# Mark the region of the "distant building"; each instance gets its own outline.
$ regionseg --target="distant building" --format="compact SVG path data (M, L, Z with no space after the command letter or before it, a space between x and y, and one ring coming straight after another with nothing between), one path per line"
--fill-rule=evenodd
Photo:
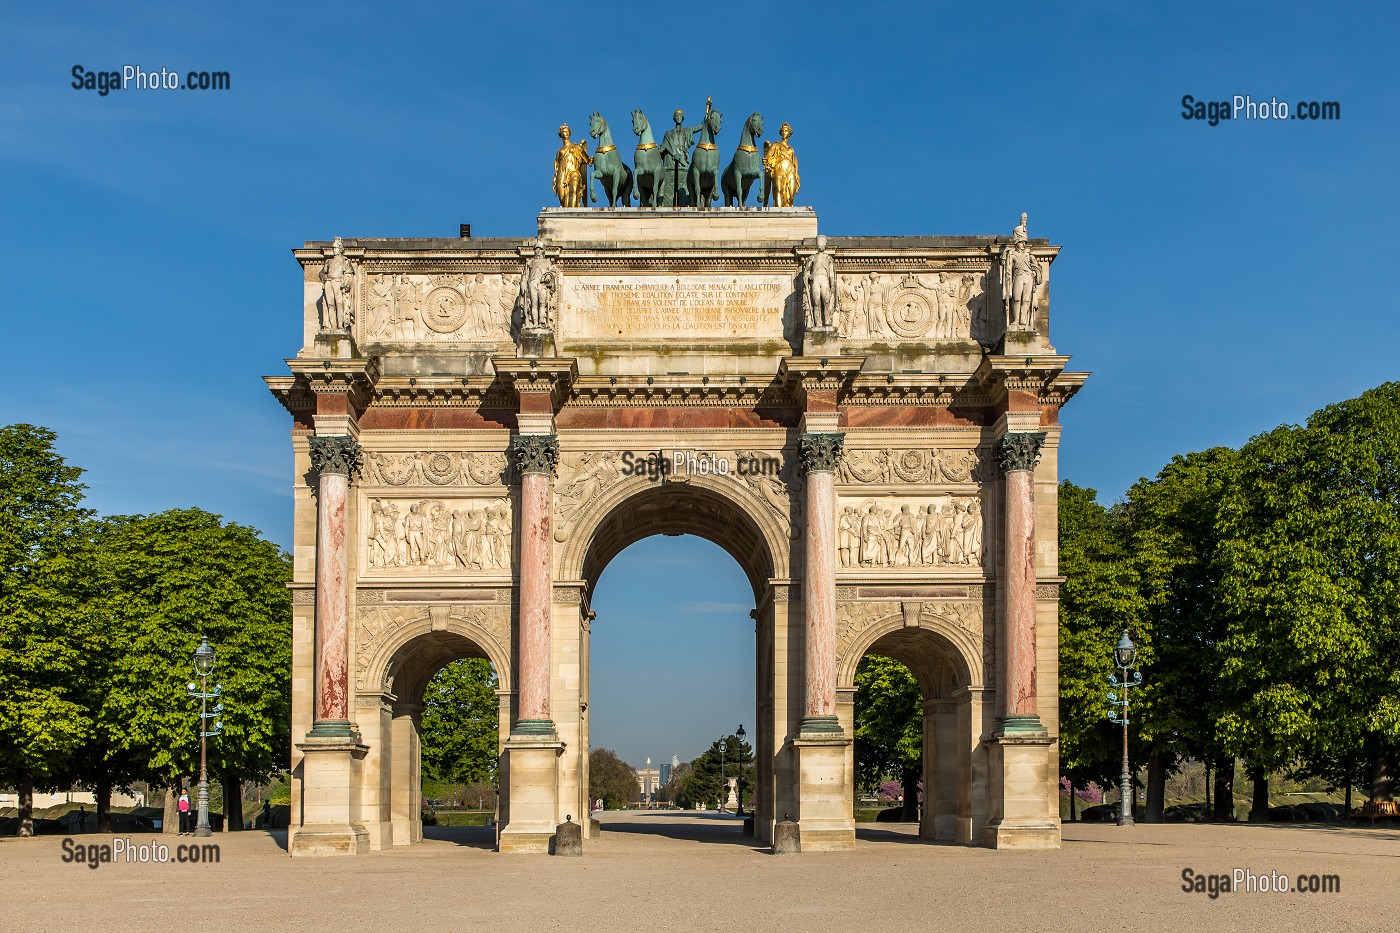
M668 763L662 763L659 768L659 780L661 787L669 783L672 770L672 765Z
M636 770L639 787L639 800L644 804L650 804L655 802L657 792L665 782L658 770L651 767L651 760L647 757L645 767Z

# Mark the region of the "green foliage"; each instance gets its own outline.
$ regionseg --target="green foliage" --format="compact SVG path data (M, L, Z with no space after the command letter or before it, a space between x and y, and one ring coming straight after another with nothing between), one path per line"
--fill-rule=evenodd
M741 778L744 805L750 805L756 790L756 776L752 746L732 734L715 741L704 753L678 769L672 775L668 797L684 808L721 804L728 798L725 789L727 779Z
M458 783L494 783L497 779L499 704L496 694L497 678L490 662L484 659L472 658L449 663L430 680L424 692L421 725L424 771L437 780Z
M1146 608L1139 572L1131 556L1127 519L1122 508L1107 509L1096 502L1096 491L1065 481L1060 484L1058 502L1060 571L1066 580L1060 591L1060 734L1062 771L1078 785L1093 781L1106 784L1119 769L1121 750L1115 730L1107 720L1110 709L1107 698L1109 676L1113 674L1112 650L1124 627L1132 627L1139 642Z
M30 780L52 785L60 781L93 727L79 692L89 651L81 626L76 625L82 598L79 569L68 555L71 548L82 539L90 511L82 507L81 469L68 466L53 448L56 437L51 431L23 423L0 427L0 782L15 784Z
M858 786L870 793L886 778L900 779L908 771L919 772L922 759L922 724L921 691L914 677L902 663L880 655L867 655L861 659L856 674L854 749Z
M591 751L589 757L589 797L594 800L604 800L604 809L615 809L636 802L640 793L640 784L635 770L624 762L611 749L599 748Z
M189 697L185 686L194 679L192 656L202 634L208 636L218 655L211 683L223 687L223 735L209 741L210 769L246 780L263 780L289 761L291 617L289 557L251 528L221 522L219 517L195 508L147 516L110 518L99 528L89 569L92 594L85 609L88 624L107 649L96 662L89 685L95 724L93 768L105 768L120 781L140 775L165 785L197 768L199 750L197 702Z

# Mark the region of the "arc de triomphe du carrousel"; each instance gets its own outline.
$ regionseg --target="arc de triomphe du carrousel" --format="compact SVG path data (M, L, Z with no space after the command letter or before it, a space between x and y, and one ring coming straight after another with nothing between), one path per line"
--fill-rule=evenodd
M641 116L633 168L621 163L604 120L593 117L594 154L562 128L553 181L561 205L540 211L535 238L350 238L308 242L293 253L303 269L304 344L268 386L291 414L296 486L291 855L355 854L421 840L419 722L424 685L446 662L487 657L500 679L500 852L545 852L566 817L588 826L590 596L602 570L626 546L654 534L697 534L727 550L748 574L755 626L755 836L771 842L778 820L796 820L802 852L854 846L853 678L861 656L875 652L906 663L923 692L923 837L1003 848L1058 847L1057 485L1060 409L1086 380L1050 342L1049 273L1059 248L1028 234L1025 215L1009 235L822 236L814 209L792 204L801 184L788 128L758 151L763 118L753 114L727 167L716 156L717 111L699 125L669 130L658 146ZM614 207L583 207L590 181Z

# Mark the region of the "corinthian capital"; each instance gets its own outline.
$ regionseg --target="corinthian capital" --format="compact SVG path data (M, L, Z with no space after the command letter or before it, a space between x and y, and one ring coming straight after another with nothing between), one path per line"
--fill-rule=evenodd
M1005 434L997 443L996 453L1003 471L1007 472L1019 470L1033 470L1038 463L1040 451L1046 436L1046 432L1014 432Z
M522 474L537 473L554 476L559 454L558 439L553 435L518 435L513 438L511 450L517 470Z
M309 438L311 463L313 471L318 474L338 474L350 476L357 472L361 462L362 448L354 439L347 435L318 435Z
M839 463L843 454L844 433L806 433L800 437L800 458L805 472L833 472Z

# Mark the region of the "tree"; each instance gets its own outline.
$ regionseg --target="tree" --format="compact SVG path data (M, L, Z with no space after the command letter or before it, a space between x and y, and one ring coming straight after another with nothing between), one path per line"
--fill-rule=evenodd
M1096 491L1063 480L1059 486L1059 569L1066 579L1060 593L1060 719L1061 771L1073 787L1093 782L1107 787L1116 782L1121 760L1121 734L1109 723L1108 680L1113 673L1112 650L1124 627L1133 627L1136 641L1144 642L1141 624L1145 614L1138 569L1130 555L1128 518L1122 508L1105 508L1096 501ZM1142 645L1144 661L1150 654L1150 646Z
M36 783L52 784L59 780L93 727L77 695L88 650L74 624L79 604L73 589L73 565L64 558L71 544L82 536L90 511L82 506L81 470L67 465L54 449L55 433L26 423L0 427L0 779L16 784L19 794L18 835L32 835L32 795Z
M602 800L605 809L616 809L635 802L640 794L640 784L635 770L624 762L611 749L599 748L591 751L589 757L589 795L591 799Z
M723 804L727 798L727 780L740 779L747 799L751 799L757 785L751 745L731 734L715 741L706 751L682 768L679 780L674 774L672 780L679 783L674 800L682 807L717 805Z
M1145 602L1146 622L1136 635L1150 650L1144 659L1152 661L1144 687L1135 692L1132 712L1148 767L1146 822L1162 822L1166 778L1182 759L1194 757L1215 765L1226 793L1215 796L1222 810L1234 811L1231 785L1235 761L1216 738L1215 721L1222 711L1218 685L1220 657L1218 644L1224 633L1225 618L1220 606L1217 519L1221 497L1234 479L1239 455L1226 447L1174 457L1153 480L1142 479L1130 489L1123 509L1138 586Z
M1400 551L1400 383L1387 383L1356 398L1319 410L1304 427L1284 426L1252 439L1241 452L1240 480L1224 495L1220 509L1222 595L1228 616L1220 679L1230 699L1218 725L1227 746L1246 757L1256 781L1252 819L1267 818L1267 773L1299 759L1344 761L1361 753L1372 761L1373 795L1387 800L1392 792L1391 768L1400 735Z
M219 517L195 508L144 516L106 519L97 537L91 573L95 593L84 611L107 645L93 693L94 734L90 758L94 781L125 780L138 773L155 783L175 787L198 767L198 707L185 690L193 675L191 658L202 634L208 636L219 656L212 680L222 687L223 735L209 741L209 767L233 791L226 794L226 817L241 827L239 784L244 780L264 780L290 760L290 662L291 648L290 557L249 527L223 523Z
M486 659L470 658L449 663L430 680L424 692L422 719L422 761L436 779L464 783L495 783L497 779L499 704L496 694L497 678L491 663Z
M923 749L921 694L917 681L903 663L878 655L866 655L859 663L856 674L854 745L857 783L870 792L889 776L902 782L904 807L903 820L917 820L918 795Z

